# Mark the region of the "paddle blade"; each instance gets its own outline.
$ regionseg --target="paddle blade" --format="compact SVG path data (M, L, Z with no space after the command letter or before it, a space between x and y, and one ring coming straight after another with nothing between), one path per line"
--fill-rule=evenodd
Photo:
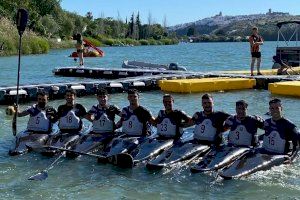
M28 14L27 10L23 9L19 9L17 12L16 22L18 31L20 36L22 35L25 30L25 29L27 25L28 18Z
M43 171L39 172L39 173L28 178L28 180L42 181L46 179L48 176L48 175L47 171Z
M117 165L118 167L125 168L133 168L134 164L134 160L132 156L130 154L124 153L120 153L122 154L117 154L115 157L113 164Z

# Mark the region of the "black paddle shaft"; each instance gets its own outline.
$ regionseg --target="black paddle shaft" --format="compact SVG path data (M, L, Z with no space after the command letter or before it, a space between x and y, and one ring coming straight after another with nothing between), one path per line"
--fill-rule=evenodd
M19 53L18 60L18 66L17 83L17 91L16 104L17 108L16 112L18 112L19 94L20 73L21 53L22 35L25 30L27 24L28 18L28 12L24 9L19 9L17 13L16 22L19 35L19 42L18 55ZM13 121L13 131L14 135L16 134L17 118L17 114L16 114Z

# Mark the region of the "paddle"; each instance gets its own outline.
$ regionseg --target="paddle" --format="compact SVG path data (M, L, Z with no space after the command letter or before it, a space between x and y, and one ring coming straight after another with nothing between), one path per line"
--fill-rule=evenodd
M17 83L17 87L16 106L16 113L13 118L12 127L13 135L16 136L17 130L17 115L18 111L19 95L19 90L20 74L20 70L21 52L22 36L27 24L28 18L28 14L27 10L23 9L19 9L17 12L16 22L19 35L19 41L18 54L19 52L18 61L18 68Z
M30 143L26 143L26 146L31 149L37 150L38 149L43 149L47 148L54 149L62 151L74 153L82 155L85 155L98 158L105 158L105 156L89 153L83 152L78 151L64 148L58 147L53 146L41 145L37 143L29 142Z
M36 174L28 178L28 180L37 180L41 181L46 179L48 176L48 171L53 168L54 164L58 162L62 156L63 157L65 154L63 153L61 154L59 154L61 155L57 157L47 168Z

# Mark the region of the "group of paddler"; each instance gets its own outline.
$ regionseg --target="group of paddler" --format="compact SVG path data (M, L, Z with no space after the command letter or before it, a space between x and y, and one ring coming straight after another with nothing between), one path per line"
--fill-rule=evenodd
M54 156L67 152L67 156L74 158L81 154L97 157L99 162L110 162L122 167L132 167L141 162L145 162L147 168L151 170L171 167L175 164L192 162L197 163L190 167L192 172L215 171L224 178L232 178L244 176L263 169L267 169L275 165L291 162L297 154L299 146L300 134L295 124L283 117L282 112L282 102L278 99L272 99L269 103L269 112L272 118L264 120L260 117L247 114L248 104L243 100L236 101L236 115L231 115L221 111L215 111L213 97L209 94L203 94L202 99L202 111L197 112L191 117L181 110L174 109L174 97L166 93L163 98L164 109L159 111L156 118L144 107L139 104L139 92L134 89L128 90L128 97L129 105L121 110L116 106L108 104L108 95L106 89L98 89L97 94L98 103L87 112L84 106L75 102L76 92L72 89L67 89L65 95L66 103L58 107L57 111L52 107L47 105L48 95L43 92L37 94L37 103L23 111L19 111L16 106L16 114L20 117L28 115L30 116L26 130L18 135L15 149L10 151L11 156L26 152L29 149L41 151L43 155ZM191 126L193 130L193 138L189 140L182 139L183 129ZM92 122L92 127L84 130L83 118ZM257 129L264 129L264 134L258 136ZM153 133L153 126L156 127L157 133ZM116 123L116 115L121 119Z

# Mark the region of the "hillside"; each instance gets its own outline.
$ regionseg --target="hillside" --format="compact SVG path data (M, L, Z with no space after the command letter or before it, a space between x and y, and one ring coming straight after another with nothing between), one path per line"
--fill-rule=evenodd
M254 25L258 27L261 35L263 36L265 40L277 40L277 28L276 24L281 21L298 20L300 21L300 15L295 16L288 13L276 12L272 12L270 9L269 12L265 14L242 15L234 16L223 16L221 12L219 14L212 17L206 18L193 22L189 23L181 24L171 27L169 27L169 31L174 31L179 36L189 36L201 38L204 34L207 38L208 36L219 37L238 37L244 39L251 34L251 29ZM285 34L290 34L294 25L281 28Z

